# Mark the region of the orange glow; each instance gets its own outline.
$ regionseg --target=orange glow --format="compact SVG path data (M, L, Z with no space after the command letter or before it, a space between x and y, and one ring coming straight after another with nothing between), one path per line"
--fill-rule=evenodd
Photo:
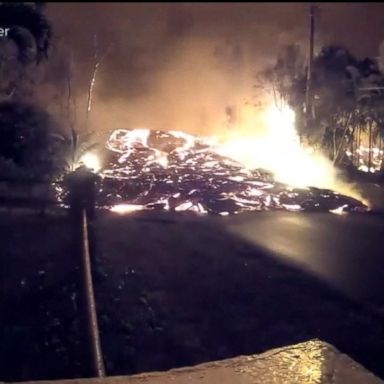
M296 187L306 187L310 186L331 189L358 199L363 200L360 194L350 185L341 181L331 161L321 154L315 152L312 148L301 146L295 123L295 113L287 104L279 108L272 102L265 110L260 113L250 107L245 107L243 112L241 121L235 132L229 134L218 146L217 151L221 154L240 162L249 169L258 168L263 168L272 172L278 181Z
M130 204L117 204L119 205L115 205L109 209L111 210L109 211L120 214L127 214L145 209L146 208L142 205Z
M302 195L306 193L311 196L313 189L307 187L330 190L363 200L348 184L341 182L333 165L325 156L301 145L296 129L294 112L287 104L278 109L273 102L262 113L251 107L245 106L237 125L223 136L198 137L179 131L152 131L145 128L113 131L105 147L118 154L114 168L104 171L104 176L126 179L143 177L143 180L154 179L145 194L132 201L149 205L123 204L114 206L111 210L118 213L123 214L156 206L168 211L192 211L196 213L206 214L210 208L203 205L201 199L209 199L209 190L213 179L217 183L212 190L214 195L220 188L224 188L216 198L222 205L231 200L232 208L228 209L223 208L219 215L240 212L244 210L281 209L296 211L308 209L308 204L301 206ZM176 192L184 190L183 179L188 186L194 179L203 181L206 190L193 187L183 196ZM335 213L342 213L344 207L338 208L333 205ZM292 191L292 187L301 189L300 196ZM224 184L233 186L233 190L225 190ZM156 184L158 171L160 184ZM147 197L153 194L153 201Z

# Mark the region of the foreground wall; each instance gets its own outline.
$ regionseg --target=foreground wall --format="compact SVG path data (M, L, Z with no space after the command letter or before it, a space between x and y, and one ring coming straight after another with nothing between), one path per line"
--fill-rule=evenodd
M194 367L171 370L167 372L143 374L127 377L111 377L103 379L86 379L38 382L28 382L36 384L88 384L92 383L101 384L190 384L194 383L205 384L271 384L276 383L309 384L313 383L330 384L375 384L384 382L366 370L346 355L342 354L330 345L318 340L312 340L307 342L282 348L271 350L260 355L244 356L226 360L198 365Z

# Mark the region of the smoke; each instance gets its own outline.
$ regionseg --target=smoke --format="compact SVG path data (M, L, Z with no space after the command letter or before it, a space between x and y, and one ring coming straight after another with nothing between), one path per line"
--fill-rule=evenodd
M99 132L107 132L118 127L146 127L154 129L175 129L197 134L208 134L229 128L236 120L239 108L246 103L253 103L259 96L253 90L255 74L275 59L279 45L302 40L306 33L305 5L276 4L272 7L267 4L252 5L248 4L157 4L49 4L48 13L55 30L55 50L47 67L46 80L38 97L56 113L65 116L68 73L72 63L71 79L72 93L76 98L79 129L85 125L84 118L87 92L93 68L93 40L96 33L100 56L110 49L100 66L97 76L91 116L90 128ZM296 23L298 13L302 19L302 24Z
M88 127L92 130L104 133L116 128L145 127L156 129L175 129L197 134L221 133L239 119L240 110L245 105L254 105L264 96L253 88L256 73L275 60L282 46L288 44L299 44L306 55L308 23L307 14L308 4L300 3L221 3L126 3L63 3L48 5L47 12L55 33L54 48L46 70L45 83L40 86L39 99L51 112L65 120L68 108L68 73L71 78L71 93L76 102L77 129L84 129L87 92L93 69L94 37L96 33L99 55L109 52L100 65L96 80L92 110ZM376 50L383 35L370 38L364 45L360 43L371 25L378 34L381 23L378 10L379 4L323 4L318 19L317 47L327 43L337 43L352 47L356 54L367 54L364 49ZM361 13L371 16L369 24L361 19ZM360 27L359 31L354 27L357 22Z
M108 3L61 3L48 5L47 11L55 32L54 50L46 69L45 80L36 97L67 126L69 109L78 131L87 128L100 134L100 142L112 130L119 128L131 128L144 127L152 129L185 131L192 134L230 137L234 135L262 136L265 129L261 118L255 117L256 105L270 99L255 86L255 75L274 61L284 45L299 44L305 57L307 52L308 18L308 4L301 3ZM384 31L380 16L384 6L379 4L327 4L321 4L317 20L316 49L325 44L343 44L357 56L375 56ZM100 56L106 54L98 69L90 119L85 121L87 94L94 64L94 39L97 35L97 49ZM69 80L72 99L68 100Z
M108 53L101 63L97 76L91 113L88 128L104 134L116 128L145 127L156 129L174 129L196 134L222 133L233 128L234 123L238 123L242 108L259 102L264 96L254 88L256 73L275 60L282 46L288 44L299 44L306 55L308 25L307 12L308 4L298 3L217 4L209 3L99 3L87 4L62 3L48 5L47 11L55 32L54 50L47 68L45 83L41 87L38 97L55 114L65 120L67 112L68 73L71 74L71 90L76 102L77 128L81 129L85 127L86 98L93 69L94 37L96 33L99 56ZM360 43L371 25L377 33L379 29L378 4L323 4L319 13L316 46L326 43L344 44L358 54L376 53L381 37L371 38L364 44ZM361 13L372 16L369 24L361 20ZM361 28L358 32L354 26L357 22Z

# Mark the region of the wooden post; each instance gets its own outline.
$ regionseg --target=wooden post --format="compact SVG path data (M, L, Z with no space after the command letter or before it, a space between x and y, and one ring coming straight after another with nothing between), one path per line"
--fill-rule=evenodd
M101 346L99 332L96 307L93 284L91 262L89 247L88 228L88 224L86 210L82 208L81 223L81 249L83 285L84 289L89 338L90 342L92 361L91 360L93 374L97 377L105 377L105 371Z
M89 355L89 366L90 374L94 377L105 377L105 371L99 333L92 274L92 267L89 237L90 233L89 220L93 220L93 209L95 203L93 193L93 188L95 188L95 178L91 171L80 168L68 175L67 182L69 187L70 201L70 213L75 247L74 251L80 259L81 271L81 276L80 276L82 288L81 293L81 314L84 326L85 337L84 340L85 346Z

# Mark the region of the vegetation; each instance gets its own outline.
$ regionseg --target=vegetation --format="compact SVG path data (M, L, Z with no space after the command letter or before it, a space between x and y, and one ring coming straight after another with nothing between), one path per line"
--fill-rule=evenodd
M56 133L57 128L54 122L48 114L40 108L32 104L20 102L2 102L0 105L0 177L8 179L16 178L31 179L51 179L61 171L65 158L65 148L62 144L62 139L60 135Z
M7 39L2 39L0 49L0 99L13 100L21 98L31 92L31 88L35 81L35 74L36 66L48 58L48 54L51 46L52 37L51 26L43 12L44 8L44 4L22 3L0 3L0 25L5 28L10 28L9 34Z
M63 137L62 140L64 140L65 146L66 161L65 162L65 171L74 171L81 160L81 157L86 153L97 147L98 143L92 143L93 132L90 132L83 134L78 133L75 129L71 128L71 137Z
M44 4L24 3L0 3L0 25L10 29L8 38L2 39L0 49L0 177L8 179L52 179L62 169L65 149L60 138L57 125L44 109L30 101L36 81L35 75L37 68L43 61L47 60L52 38L51 27L44 13Z
M384 75L374 60L367 58L363 60L358 60L345 48L338 46L325 46L314 59L313 72L311 86L314 114L309 120L305 110L306 102L307 71L304 58L297 46L287 46L279 55L275 64L261 73L262 84L272 89L277 105L285 100L295 110L297 118L297 126L302 140L326 153L335 164L339 165L346 161L345 153L348 149L354 159L357 150L363 143L371 148L381 146L384 135ZM371 167L372 160L370 154L369 167Z

